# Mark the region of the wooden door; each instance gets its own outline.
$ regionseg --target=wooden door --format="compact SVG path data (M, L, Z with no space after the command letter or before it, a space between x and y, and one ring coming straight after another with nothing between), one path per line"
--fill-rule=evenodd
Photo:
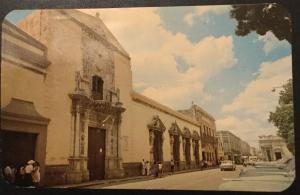
M105 140L106 134L105 136L106 131L104 129L92 128L89 127L88 144L88 167L90 176L90 180L95 180L104 179L105 175L105 151L106 153L105 146Z
M27 162L29 160L35 160L35 151L37 134L29 133L18 132L12 131L0 130L0 135L2 143L1 146L1 155L3 166L7 163L11 163L15 166L24 166Z

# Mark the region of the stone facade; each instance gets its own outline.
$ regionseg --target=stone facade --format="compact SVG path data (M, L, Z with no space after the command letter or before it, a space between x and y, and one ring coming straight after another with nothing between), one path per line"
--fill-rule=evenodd
M223 151L222 151L224 155L224 159L229 159L234 160L238 163L241 163L242 156L250 156L250 145L246 142L242 140L238 137L229 131L220 130L222 131L217 131L216 135L221 143L223 147Z
M225 158L226 159L235 160L235 161L240 158L241 154L241 139L229 131L217 131L216 135L220 138L219 139L223 141L224 154Z
M246 142L242 140L241 141L241 155L244 156L250 156L251 155L250 150L250 145Z
M200 129L199 131L201 139L202 157L203 160L208 162L210 164L217 164L218 156L218 141L216 135L216 130L215 119L208 113L200 107L196 105L192 105L189 109L184 110L180 110L178 111L192 118L200 123Z
M288 158L292 156L291 152L288 149L283 139L277 136L271 135L262 135L264 136L259 136L259 145L262 155L263 160L269 161L273 161L278 160L282 158Z
M94 179L105 179L141 175L141 159L149 160L151 164L160 160L164 165L166 171L170 170L170 160L174 159L176 163L176 170L200 168L199 162L204 158L212 162L217 159L217 142L215 138L215 128L214 118L198 106L194 105L190 110L197 113L194 117L189 114L176 111L133 91L130 58L128 54L122 47L99 18L87 15L75 10L43 10L34 12L26 18L16 27L8 22L4 23L1 70L1 130L20 131L30 132L38 135L34 158L41 163L42 185L53 185L67 183L78 183Z

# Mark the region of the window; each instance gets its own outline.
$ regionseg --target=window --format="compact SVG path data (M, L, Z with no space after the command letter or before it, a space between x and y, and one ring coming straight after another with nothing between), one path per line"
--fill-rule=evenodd
M102 81L101 77L97 76L93 76L92 79L92 90L94 99L102 100L103 98L103 79Z

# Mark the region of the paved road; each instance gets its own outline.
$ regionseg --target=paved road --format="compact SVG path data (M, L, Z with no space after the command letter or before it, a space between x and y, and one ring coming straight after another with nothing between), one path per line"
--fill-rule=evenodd
M98 189L102 188L109 189L166 189L189 190L218 190L219 185L224 182L222 178L231 178L238 177L239 173L243 166L237 166L236 171L220 171L220 169L214 169L185 173L166 176L162 178L158 178L150 180L133 182L124 184L114 185L104 187L100 185L90 186L86 188Z

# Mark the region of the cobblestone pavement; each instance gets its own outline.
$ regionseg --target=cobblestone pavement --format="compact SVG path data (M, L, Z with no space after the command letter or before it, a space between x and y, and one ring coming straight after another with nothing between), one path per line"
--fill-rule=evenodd
M170 189L175 190L173 189L180 190L218 190L218 186L225 181L223 181L223 178L231 178L238 177L239 173L243 166L237 166L236 171L220 171L220 169L212 169L208 170L191 172L179 174L165 176L161 178L156 178L151 180L132 182L123 184L111 185L109 186L97 185L85 187L91 189L102 189L100 188L109 189Z

